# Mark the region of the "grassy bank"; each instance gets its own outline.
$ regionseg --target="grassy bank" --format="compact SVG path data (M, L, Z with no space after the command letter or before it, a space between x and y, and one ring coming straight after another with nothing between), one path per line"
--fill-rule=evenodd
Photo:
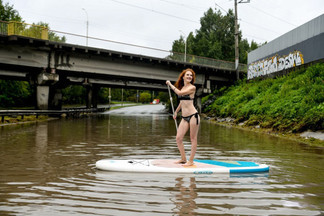
M263 129L269 129L276 132L282 132L299 133L308 130L316 131L323 130L324 126L324 63L311 66L306 69L302 69L292 72L288 75L272 79L247 81L243 80L233 86L227 88L225 87L202 99L204 113L211 117L222 117L220 118L230 117L235 119L234 123L249 126L257 126Z
M22 123L29 123L45 121L50 120L55 118L49 118L48 116L44 115L39 115L37 118L36 115L31 115L29 116L24 116L24 118L22 118L22 116L11 117L7 116L4 117L4 122L0 121L0 126L6 125L10 125Z

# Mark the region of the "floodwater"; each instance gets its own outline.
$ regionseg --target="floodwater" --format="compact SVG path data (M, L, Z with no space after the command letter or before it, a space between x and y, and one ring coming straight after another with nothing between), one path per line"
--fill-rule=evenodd
M216 125L206 120L201 122L196 159L245 160L270 165L270 173L230 175L207 175L147 174L104 172L95 169L95 162L103 158L120 159L177 159L179 156L175 141L175 128L173 119L161 111L163 107L159 105L152 105L120 109L100 115L81 119L63 119L39 123L0 127L0 215L136 215L296 215L324 215L324 148L312 147L300 143L266 135ZM189 136L184 142L189 155L190 147Z

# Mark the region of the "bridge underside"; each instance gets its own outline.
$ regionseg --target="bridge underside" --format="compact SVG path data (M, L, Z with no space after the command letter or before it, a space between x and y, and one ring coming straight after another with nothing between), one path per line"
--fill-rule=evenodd
M170 59L164 59L118 52L114 51L74 45L43 40L28 38L20 36L0 36L0 79L26 80L36 85L38 90L44 95L48 91L54 92L52 95L57 98L61 98L63 96L55 96L56 92L62 92L55 90L64 88L70 85L83 85L89 88L98 88L102 87L123 88L155 90L162 91L166 91L165 80L176 81L180 72L186 68L192 68L196 73L197 96L200 97L204 94L207 94L217 87L231 84L236 80L236 75L235 71L220 69L213 67L174 61ZM46 107L46 101L51 99L49 95L38 102L45 103L45 109L48 108L48 102ZM241 72L241 77L245 76L245 72ZM43 110L44 106L37 106Z

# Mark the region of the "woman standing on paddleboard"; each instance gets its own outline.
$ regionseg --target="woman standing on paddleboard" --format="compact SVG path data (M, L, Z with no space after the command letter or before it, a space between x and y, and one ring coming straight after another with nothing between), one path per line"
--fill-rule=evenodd
M174 114L173 118L176 119L178 113L181 109L182 115L182 119L178 128L177 133L176 139L177 145L181 155L181 159L175 163L183 164L186 166L191 166L195 163L193 162L197 147L197 139L200 121L200 118L197 111L194 106L193 102L196 90L196 87L194 86L195 78L195 72L191 69L186 69L181 72L178 79L173 86L169 80L166 81L166 83L178 96L180 102ZM183 139L186 133L190 129L191 148L191 152L189 160L187 161L184 147L183 143Z

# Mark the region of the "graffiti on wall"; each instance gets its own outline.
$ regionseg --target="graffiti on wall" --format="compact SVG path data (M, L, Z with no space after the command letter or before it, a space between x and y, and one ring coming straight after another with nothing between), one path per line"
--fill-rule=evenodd
M290 68L304 64L303 54L299 51L294 51L284 56L280 56L276 55L266 59L251 63L248 68L248 79L252 79L257 77L262 76L286 69Z

